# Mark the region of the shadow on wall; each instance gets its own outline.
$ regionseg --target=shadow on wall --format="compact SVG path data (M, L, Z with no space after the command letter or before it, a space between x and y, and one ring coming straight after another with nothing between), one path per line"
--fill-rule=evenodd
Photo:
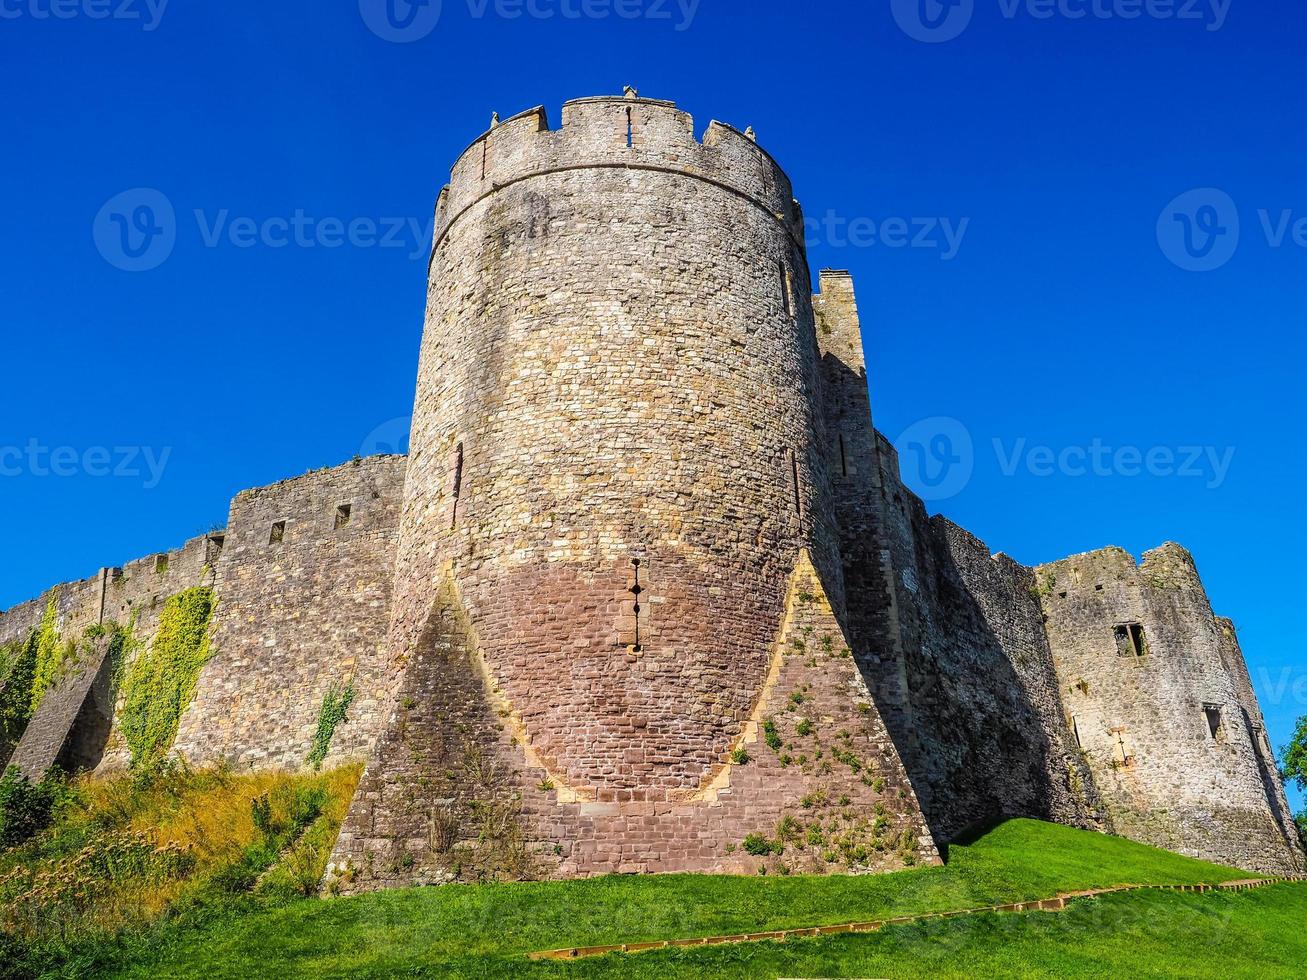
M842 488L846 516L851 498L862 497L861 507L876 515L856 532L868 540L845 543L850 629L859 664L912 779L937 844L944 845L1008 817L1027 817L1104 830L1105 815L1091 776L1068 734L1032 571L1003 555L993 556L985 544L941 516L929 517L922 501L901 483L893 449L873 432L869 413L876 473L851 475ZM830 390L846 392L866 387L865 375L826 353L823 374ZM851 403L835 412L866 412ZM839 418L840 431L850 431L849 419Z

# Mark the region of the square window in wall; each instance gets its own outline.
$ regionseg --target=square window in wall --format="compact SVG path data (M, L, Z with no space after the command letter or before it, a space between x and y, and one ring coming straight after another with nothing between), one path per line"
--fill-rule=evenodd
M341 529L350 523L352 511L352 506L349 504L343 504L336 507L334 529Z
M1226 743L1226 735L1223 723L1222 709L1220 705L1208 703L1203 706L1204 716L1211 739L1217 742Z
M286 529L286 521L273 522L270 533L269 544L280 544L284 542Z
M1129 623L1115 627L1115 636L1118 655L1125 657L1142 658L1148 654L1148 645L1143 626L1137 623Z

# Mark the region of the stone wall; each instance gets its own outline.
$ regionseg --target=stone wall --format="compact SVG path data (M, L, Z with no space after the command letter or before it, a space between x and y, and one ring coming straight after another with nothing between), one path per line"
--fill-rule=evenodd
M1286 833L1276 778L1268 776L1268 753L1255 727L1261 725L1244 671L1233 662L1238 648L1226 626L1214 617L1191 556L1179 545L1169 544L1147 553L1139 565L1122 549L1106 549L1039 567L1037 572L1054 662L1069 718L1117 833L1171 850L1258 871L1283 873L1302 870L1302 854Z
M406 464L404 457L371 457L240 494L233 500L217 572L217 605L212 626L211 657L201 675L195 701L182 718L175 751L198 765L222 759L240 766L299 768L310 754L322 701L332 684L355 691L346 720L334 733L328 763L365 757L378 728L385 684L383 644L390 601L396 532Z
M442 586L415 657L410 661L391 723L365 773L336 848L329 877L342 891L472 878L500 873L571 877L605 873L688 871L725 873L879 871L938 861L938 855L901 762L858 671L815 571L804 554L789 586L781 629L769 648L769 668L757 705L731 744L727 762L696 793L654 800L634 789L603 793L590 800L559 784L531 745L523 720L488 667L488 648L478 637L451 579ZM773 844L780 853L751 854L744 844L750 835Z

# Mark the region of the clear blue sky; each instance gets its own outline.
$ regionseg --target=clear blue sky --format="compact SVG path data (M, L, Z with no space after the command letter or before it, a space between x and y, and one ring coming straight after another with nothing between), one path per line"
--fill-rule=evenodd
M773 0L533 0L530 9L509 0L445 0L440 10L366 0L197 3L99 0L53 0L0 0L0 62L7 68L0 170L6 227L0 246L4 348L0 455L0 607L222 524L233 493L383 445L410 408L424 298L425 226L451 162L490 120L543 102L556 122L562 101L637 85L643 95L677 100L697 118L751 126L788 171L815 229L810 265L849 268L857 277L878 425L893 438L912 431L930 448L939 415L972 439L971 479L932 505L1028 564L1116 543L1137 554L1173 538L1194 551L1218 611L1237 620L1277 746L1307 705L1297 580L1306 542L1301 515L1306 248L1290 222L1307 217L1304 171L1307 10L1285 0L1153 0L973 0L949 11L928 0L936 44L909 37L927 30L912 0L795 4ZM136 187L156 190L174 210L175 245L162 265L137 273L113 237L138 218L139 196L105 204ZM1129 456L1082 476L1074 454L1044 477L1041 451L1086 448L1212 449L1191 475L1133 472ZM357 242L333 248L331 219L416 222L392 248ZM897 247L895 220L930 219L964 231L959 247ZM272 247L298 212L315 247ZM1185 215L1165 213L1178 194L1204 190ZM1186 220L1197 228L1187 258L1175 251ZM65 447L58 476L41 453ZM828 212L860 231L825 230ZM1242 231L1229 256L1231 208ZM240 248L249 221L266 229ZM117 446L149 450L129 460Z

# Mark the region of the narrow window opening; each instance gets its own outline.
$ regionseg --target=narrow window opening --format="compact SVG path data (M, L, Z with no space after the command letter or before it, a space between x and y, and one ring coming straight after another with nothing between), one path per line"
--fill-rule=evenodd
M1148 645L1142 624L1132 623L1115 626L1115 636L1118 654L1123 657L1140 658L1145 657L1148 653Z
M1222 709L1218 704L1204 704L1203 710L1209 733L1212 740L1223 743L1226 741L1226 737L1223 722Z
M162 575L168 571L169 563L169 559L166 554L162 554L155 557L155 573Z
M486 176L487 168L488 140L483 140L480 173L480 179L484 180Z
M843 434L839 434L838 438L839 444L841 468L842 477L848 477L848 472L846 450Z
M793 317L792 287L792 281L783 261L778 263L778 270L783 310L786 316Z
M461 495L464 461L464 452L463 443L459 442L456 448L452 477L451 491L452 499L451 528L457 527L458 506Z
M640 653L643 647L641 632L641 607L639 599L644 590L640 583L639 576L641 563L639 558L632 558L634 582L628 591L633 595L634 637L633 652Z
M1135 762L1135 750L1132 740L1124 727L1109 729L1114 739L1113 746L1113 767L1132 767Z
M1101 592L1104 590L1104 586L1101 584L1097 584L1095 587L1095 592Z
M348 504L342 504L337 507L335 513L335 520L334 527L338 530L345 527L350 523L352 515L352 505Z
M802 518L801 492L799 478L799 472L797 456L793 450L789 450L789 456L791 471L793 494L793 502L796 515Z
M627 148L633 148L633 122L632 109L628 106L625 111L626 115L626 144Z
M1069 719L1069 727L1075 741L1076 747L1083 750L1083 745L1080 733L1077 717L1071 716Z
M269 540L269 544L282 544L285 538L286 524L285 520L272 523Z

